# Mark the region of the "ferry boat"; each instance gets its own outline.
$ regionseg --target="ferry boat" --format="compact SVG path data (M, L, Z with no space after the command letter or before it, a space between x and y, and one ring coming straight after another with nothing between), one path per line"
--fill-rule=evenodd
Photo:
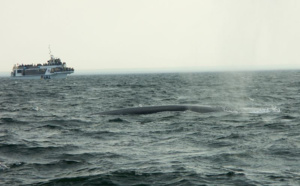
M40 64L28 64L24 65L16 64L13 67L11 74L11 78L16 79L59 79L66 78L68 74L70 74L74 73L74 68L70 68L66 66L66 62L61 62L60 58L56 58L52 55L49 55L51 59L46 62L48 63Z

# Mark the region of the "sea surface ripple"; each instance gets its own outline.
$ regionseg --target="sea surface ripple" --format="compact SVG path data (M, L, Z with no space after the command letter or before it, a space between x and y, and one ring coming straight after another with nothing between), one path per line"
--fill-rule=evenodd
M0 77L0 185L173 185L300 185L300 71L262 71L256 72L140 74L71 76L63 80L13 80L4 77ZM189 111L179 112L163 112L147 115L105 116L93 115L102 111L133 107L168 105L181 105L179 104L223 107L225 112L205 113L197 113Z

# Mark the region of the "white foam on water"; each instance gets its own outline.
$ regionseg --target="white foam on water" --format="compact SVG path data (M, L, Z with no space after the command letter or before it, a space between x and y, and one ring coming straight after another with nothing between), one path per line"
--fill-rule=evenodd
M0 170L3 169L1 170L8 169L8 167L4 164L0 162Z
M247 107L234 109L226 108L225 107L224 111L232 113L237 113L235 114L241 113L256 114L273 113L280 113L280 111L281 113L280 108L279 108L275 106L270 106L272 107L260 107L262 108L254 107Z

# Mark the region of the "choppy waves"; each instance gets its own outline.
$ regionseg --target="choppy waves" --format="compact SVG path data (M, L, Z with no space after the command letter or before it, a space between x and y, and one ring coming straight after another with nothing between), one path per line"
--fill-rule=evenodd
M65 80L33 81L12 81L3 77L0 88L1 99L0 104L0 184L5 185L223 185L300 185L300 169L298 165L300 155L299 146L300 139L299 114L299 81L292 78L300 72L258 72L241 74L235 73L166 74L130 75L80 76L73 76ZM109 116L100 116L91 114L103 111L132 107L163 105L173 104L192 104L223 107L225 112L205 113L197 113L189 111L179 112L164 112L147 115Z

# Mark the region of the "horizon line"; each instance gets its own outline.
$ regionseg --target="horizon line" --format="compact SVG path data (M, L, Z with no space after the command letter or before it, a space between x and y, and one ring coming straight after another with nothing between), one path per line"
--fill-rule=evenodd
M72 76L81 75L101 75L112 74L110 75L119 74L152 74L159 73L157 74L168 73L196 73L217 72L245 72L266 71L295 71L300 70L300 67L297 68L293 67L287 67L289 66L283 67L266 68L260 67L259 69L256 65L256 67L248 68L244 67L244 68L239 67L237 68L232 68L228 67L224 68L199 68L201 67L195 68L191 67L179 68L154 68L148 69L144 68L138 69L89 69L75 70L74 74L70 75ZM10 77L10 73L2 71L0 71L0 77Z

